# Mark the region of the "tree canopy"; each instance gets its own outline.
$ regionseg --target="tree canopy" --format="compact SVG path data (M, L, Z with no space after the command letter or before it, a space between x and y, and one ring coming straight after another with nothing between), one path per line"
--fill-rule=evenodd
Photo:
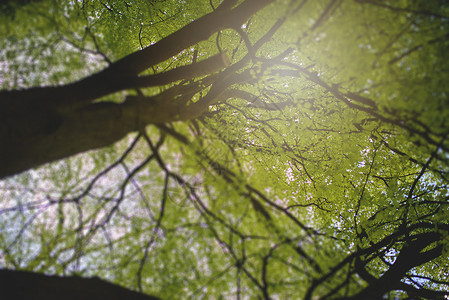
M166 299L447 299L449 292L449 84L449 2L442 0L204 0L184 1L164 0L5 1L0 12L0 179L0 268L61 276L98 277L138 292Z

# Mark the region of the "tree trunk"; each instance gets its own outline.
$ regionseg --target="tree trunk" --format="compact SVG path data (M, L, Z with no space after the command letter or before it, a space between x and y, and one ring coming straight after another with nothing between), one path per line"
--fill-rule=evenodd
M20 271L2 269L0 272L0 299L30 300L78 300L82 299L87 300L127 300L131 299L136 300L157 300L159 298L129 290L117 285L107 282L96 277L90 278L85 278L72 276L68 277L48 276L42 274Z
M145 125L187 120L197 117L207 110L208 106L218 99L230 84L227 78L211 75L229 65L224 52L204 60L159 74L139 76L141 72L208 38L214 33L222 29L238 27L259 10L271 3L274 0L247 0L234 8L236 0L225 0L215 11L200 18L143 50L135 52L119 60L100 72L73 83L56 87L38 87L25 90L6 91L0 92L0 179L41 165L86 151L101 148L115 143L131 132L142 129ZM119 91L168 84L180 80L190 80L189 84L175 86L156 96L151 97L137 96L128 96L123 103L102 102L94 103L97 99ZM214 83L219 88L212 88L207 96L193 104L188 102L195 94ZM191 83L192 79L206 75L210 75L200 81ZM223 87L223 81L229 83Z

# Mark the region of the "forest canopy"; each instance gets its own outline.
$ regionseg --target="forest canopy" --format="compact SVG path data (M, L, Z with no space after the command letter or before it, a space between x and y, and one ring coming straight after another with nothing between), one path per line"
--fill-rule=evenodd
M449 83L449 3L444 0L198 0L191 1L171 0L42 0L38 1L4 1L0 7L0 268L23 274L44 274L77 279L82 285L94 276L142 294L169 299L449 299Z

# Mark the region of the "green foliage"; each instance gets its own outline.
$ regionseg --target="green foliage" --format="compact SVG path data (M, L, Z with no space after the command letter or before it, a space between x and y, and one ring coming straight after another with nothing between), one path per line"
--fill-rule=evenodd
M192 63L196 52L199 61L225 50L232 64L237 64L249 53L245 38L254 46L279 19L286 21L234 75L246 74L248 78L229 87L250 94L251 98L235 96L210 106L209 111L193 121L148 126L144 133L133 133L115 145L44 166L0 182L0 228L0 264L5 267L59 274L97 275L133 289L167 298L260 298L299 299L316 296L321 299L350 297L377 283L363 278L361 269L380 279L419 234L438 234L438 238L426 246L424 252L444 245L441 255L406 270L396 282L448 293L448 188L449 68L449 6L443 1L320 1L277 1L254 16L239 30L229 28L147 71L154 73ZM0 14L0 55L6 59L0 62L2 88L9 89L70 82L106 67L109 63L154 43L217 8L219 1L47 1L16 7L13 15ZM138 91L149 96L169 88L172 84ZM106 99L119 102L125 94L137 91L123 91ZM387 292L405 295L404 288L391 287ZM192 98L197 101L210 90L205 89Z

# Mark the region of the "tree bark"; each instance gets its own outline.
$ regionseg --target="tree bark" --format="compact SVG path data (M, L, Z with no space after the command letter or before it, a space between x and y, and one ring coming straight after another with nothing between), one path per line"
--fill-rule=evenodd
M21 271L2 269L0 271L0 299L30 300L78 300L82 299L87 300L127 300L131 299L136 300L157 300L159 298L129 290L119 286L100 279L96 277L88 278L77 277L73 276L67 277L49 276L36 273Z
M70 84L54 87L37 87L24 90L0 91L0 178L10 176L41 165L86 151L101 148L115 143L131 132L142 129L145 125L188 120L197 117L207 110L209 105L217 101L231 82L228 78L211 75L198 82L173 87L155 97L128 96L123 103L101 102L93 102L100 98L119 91L167 84L181 80L188 80L216 72L229 65L225 52L221 53L205 60L158 74L139 76L142 71L175 55L186 48L206 39L219 30L238 27L259 10L271 3L274 0L247 0L234 8L235 0L225 0L215 11L200 18L143 50L135 52L117 61L102 71ZM207 96L193 104L188 102L196 93L218 81Z

